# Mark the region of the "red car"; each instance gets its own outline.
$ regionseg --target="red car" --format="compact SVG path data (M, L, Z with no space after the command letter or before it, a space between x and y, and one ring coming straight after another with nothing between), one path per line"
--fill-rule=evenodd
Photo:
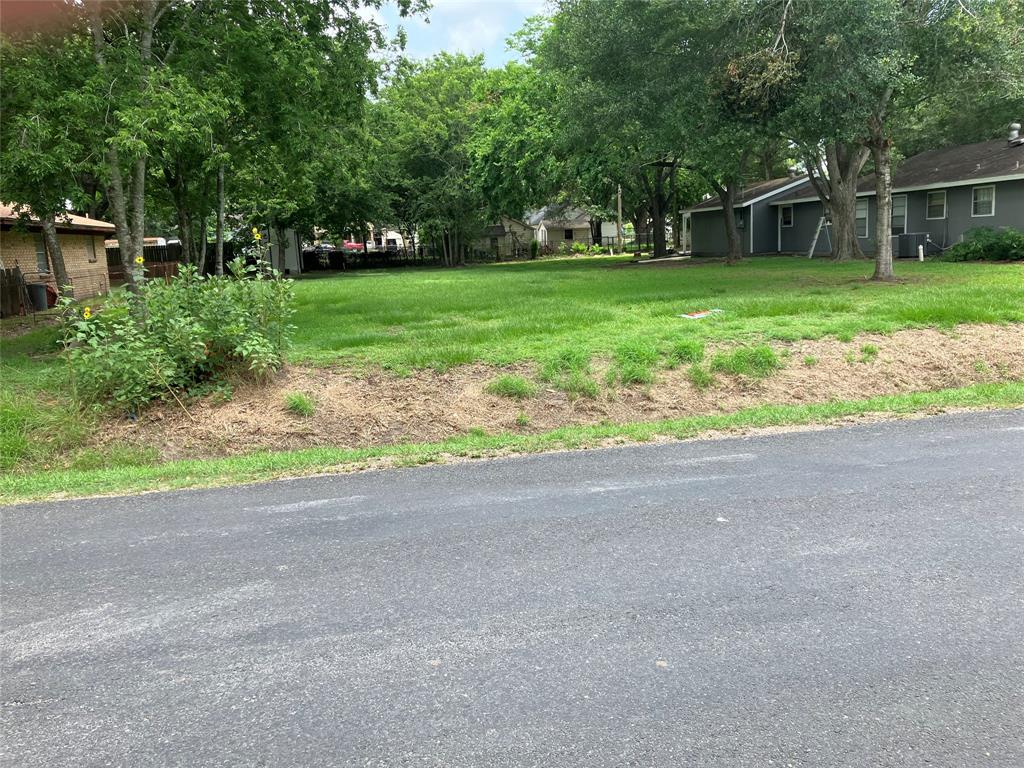
M342 249L348 251L364 251L364 243L360 242L352 241L345 241L343 244Z

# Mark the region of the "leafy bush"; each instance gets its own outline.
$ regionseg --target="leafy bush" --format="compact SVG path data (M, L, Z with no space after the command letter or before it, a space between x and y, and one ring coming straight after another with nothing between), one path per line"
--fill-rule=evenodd
M539 241L535 240L531 240L530 245L530 259L533 260L537 258L540 252L541 245Z
M246 267L239 259L229 265L231 275L207 278L197 274L195 267L184 265L172 281L142 281L137 296L126 292L107 300L102 310L93 314L88 306L79 313L67 305L63 340L75 388L82 399L94 402L108 402L134 410L152 400L231 375L265 376L280 367L290 342L293 299L292 283L264 265Z
M720 352L715 355L710 364L711 370L756 378L764 378L780 368L782 364L778 356L770 347L764 345L755 347L742 347L729 352Z
M491 394L512 399L526 399L532 397L536 391L534 384L521 376L511 375L503 375L486 384L485 391Z
M292 392L285 395L285 406L287 410L296 415L303 417L311 417L315 412L315 403L309 395L301 392Z
M1010 228L977 228L967 231L964 240L948 249L942 256L943 261L1011 261L1024 259L1024 232Z

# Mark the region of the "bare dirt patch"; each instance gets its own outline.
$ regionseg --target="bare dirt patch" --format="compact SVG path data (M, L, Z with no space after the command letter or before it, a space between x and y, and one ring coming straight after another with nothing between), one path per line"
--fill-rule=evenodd
M463 366L441 373L423 370L402 378L378 369L361 373L345 368L289 367L268 384L242 384L227 403L211 398L189 404L190 418L174 403L155 405L134 421L115 419L107 421L96 438L98 443L123 442L158 447L164 460L234 455L264 449L281 450L320 446L352 448L411 442L434 442L471 431L537 433L563 426L659 420L728 412L763 404L805 404L958 387L977 383L1024 379L1024 326L978 326L962 326L955 331L907 330L889 336L865 335L847 343L831 340L805 341L774 346L786 354L784 367L770 378L757 380L719 375L714 386L704 392L692 387L685 369L659 370L653 386L603 389L597 399L570 400L564 393L541 384L536 396L519 402L484 392L485 385L498 374L513 373L535 379L536 367L531 362L500 368L478 364ZM285 408L285 394L302 391L315 401L315 415L300 417ZM863 352L866 344L877 348L877 354Z

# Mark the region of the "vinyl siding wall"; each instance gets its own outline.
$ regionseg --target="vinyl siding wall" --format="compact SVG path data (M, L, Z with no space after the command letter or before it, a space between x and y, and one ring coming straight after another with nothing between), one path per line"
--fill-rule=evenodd
M746 207L736 207L735 209L740 238L744 255L776 253L777 248L777 222L775 209L771 206L769 200ZM691 224L692 252L697 255L726 255L728 250L723 211L691 211ZM753 225L753 237L750 230L751 221Z

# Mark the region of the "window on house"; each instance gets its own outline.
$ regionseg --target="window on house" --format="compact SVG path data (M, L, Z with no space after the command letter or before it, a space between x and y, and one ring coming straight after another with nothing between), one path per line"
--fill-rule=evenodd
M42 233L37 233L35 237L35 247L37 263L37 271L43 273L49 273L49 265L47 252L44 238Z
M788 205L786 206L782 206L780 210L781 220L781 226L785 228L792 227L793 225L793 206Z
M926 218L930 220L942 219L946 218L946 190L927 192L927 201Z
M565 229L564 232L564 239L568 241L574 240L573 239L573 230L571 229Z
M89 263L94 263L97 261L94 238L90 236L87 236L85 241L86 245L86 251Z
M856 218L855 222L856 228L856 236L859 238L867 238L869 226L869 207L867 198L862 198L857 200L856 207Z
M894 195L892 199L891 222L893 235L899 235L906 233L907 205L907 195Z
M979 217L994 216L995 190L995 186L991 186L974 187L972 191L972 217Z

